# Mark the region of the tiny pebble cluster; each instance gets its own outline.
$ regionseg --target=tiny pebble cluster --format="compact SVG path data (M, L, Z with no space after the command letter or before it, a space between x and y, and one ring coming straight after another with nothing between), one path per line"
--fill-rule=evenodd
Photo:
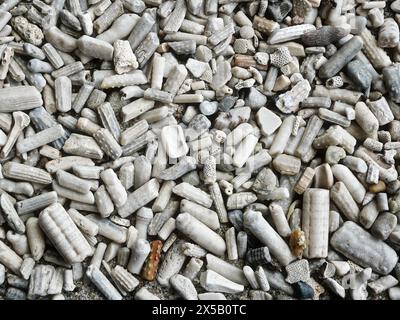
M259 300L286 299L400 299L400 223L400 166L400 44L399 39L400 1L339 0L0 0L0 298L9 300L40 299L60 300L93 298L151 300L168 299L207 300L244 299Z

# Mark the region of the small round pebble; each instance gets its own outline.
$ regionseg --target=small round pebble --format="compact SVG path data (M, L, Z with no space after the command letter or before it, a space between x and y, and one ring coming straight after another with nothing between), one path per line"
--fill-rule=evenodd
M216 101L211 102L209 101L204 101L199 105L200 112L206 116L214 115L213 114L217 112L218 106L218 102Z

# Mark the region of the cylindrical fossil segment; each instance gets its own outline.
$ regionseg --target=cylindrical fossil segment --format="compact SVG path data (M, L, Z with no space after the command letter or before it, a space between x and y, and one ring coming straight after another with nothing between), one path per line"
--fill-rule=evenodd
M306 239L306 248L304 253L307 258L325 258L328 254L329 219L329 190L312 188L305 191L303 197L302 222L302 231L304 232Z
M39 216L39 223L42 229L50 239L61 255L70 263L82 262L87 256L91 255L92 249L61 204L55 203L42 211Z

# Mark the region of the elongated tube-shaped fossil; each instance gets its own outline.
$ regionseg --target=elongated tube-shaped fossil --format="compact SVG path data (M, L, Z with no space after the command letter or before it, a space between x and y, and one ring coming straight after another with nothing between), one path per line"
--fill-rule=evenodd
M309 258L325 258L328 254L329 221L329 190L312 188L305 191L303 197L302 222L302 231L304 232L306 240L306 248L304 252L305 256Z
M43 102L40 92L33 86L13 86L15 87L1 88L0 91L0 112L11 112L31 109L42 106Z
M264 244L268 247L271 253L281 264L285 266L295 259L288 246L284 241L279 235L262 216L261 212L249 210L244 215L244 226L257 238Z
M226 250L226 245L224 240L217 234L204 224L189 214L187 213L182 213L177 216L176 221L176 228L197 243L211 252L217 255L223 255Z
M142 186L130 194L128 196L127 200L124 205L118 208L118 214L124 218L130 215L137 210L156 198L159 193L159 189L160 185L157 179L152 179L147 182Z
M92 250L90 246L61 204L57 203L51 205L42 211L39 216L39 225L52 242L60 254L70 263L75 263L83 261L88 256L92 254Z
M374 36L368 28L364 28L360 34L364 44L363 47L363 51L368 58L372 65L378 70L388 66L392 63L390 58L384 50L378 46L377 42Z
M20 273L20 268L22 263L22 259L17 255L17 253L10 248L2 241L0 241L0 262L18 276Z
M135 50L145 38L146 36L150 31L155 23L155 21L151 14L147 12L145 12L142 16L137 22L134 26L128 39L130 43L132 50Z
M64 128L60 125L59 125L43 130L35 134L20 141L18 141L16 145L17 151L21 153L28 152L35 149L52 142L64 136Z
M330 243L337 251L358 264L366 268L370 267L373 271L383 275L386 275L390 273L394 267L398 259L396 252L391 247L381 240L374 237L355 223L351 221L347 221L331 237Z
M121 295L118 291L106 277L98 268L91 265L87 268L86 274L93 284L104 294L107 299L112 300L122 300L122 296Z
M337 181L333 186L330 191L330 196L332 200L338 208L343 215L348 219L354 221L358 221L359 209L357 205L346 186L342 181Z
M101 16L94 21L93 26L97 33L97 34L101 34L102 32L106 30L110 27L114 20L124 13L123 3L121 1L117 0L112 3Z
M355 36L348 41L324 64L322 66L319 70L318 75L322 78L328 78L332 77L338 73L344 66L352 60L363 47L363 40L359 36Z
M209 195L200 189L193 186L188 183L184 182L181 182L183 183L177 185L173 188L173 192L178 195L188 200L193 201L207 208L211 207L213 201Z
M344 183L354 199L357 203L362 203L363 200L366 192L365 188L363 186L350 170L345 166L340 164L335 164L337 165L332 166L332 171L336 179L343 182Z
M19 215L22 215L36 211L36 210L44 208L57 201L57 193L54 191L49 192L43 193L37 196L20 201L16 203L16 209Z
M53 181L49 173L42 169L37 168L30 166L13 162L8 162L3 165L3 172L4 176L13 179L25 181L33 182L41 184L49 184Z

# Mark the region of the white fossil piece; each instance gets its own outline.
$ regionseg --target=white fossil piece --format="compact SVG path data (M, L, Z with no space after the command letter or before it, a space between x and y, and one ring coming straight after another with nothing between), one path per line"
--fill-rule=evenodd
M261 130L263 134L268 136L269 135L273 134L281 125L282 124L282 120L275 113L268 109L264 107L263 107L261 108L260 108L256 115L256 118Z
M63 282L63 290L67 292L69 292L74 291L76 287L74 283L73 274L72 269L65 269L63 273L64 277Z
M390 65L392 62L390 58L384 50L378 46L378 44L374 36L369 29L365 28L361 31L360 35L363 40L364 45L362 49L365 54L373 66L377 69L381 69Z
M182 249L183 241L181 240L177 240L167 252L164 257L164 259L161 264L158 271L157 276L157 280L160 285L164 287L168 287L170 285L169 281L172 276L179 273L184 264L187 256L183 252L183 247Z
M133 192L129 194L127 200L124 205L118 208L118 213L121 217L125 218L133 213L137 210L156 198L159 193L159 188L160 186L158 180L153 178L142 186Z
M22 140L17 142L16 146L17 150L21 153L28 152L52 142L64 136L64 130L61 124L53 127L43 130L33 135Z
M76 190L77 192L86 193L90 191L91 187L90 182L86 180L80 178L63 170L58 170L56 173L58 184L66 188L73 189L71 190Z
M207 208L210 208L213 202L210 196L210 195L203 191L199 188L193 186L186 182L182 182L174 187L173 189L173 193L177 194L177 195L186 199L197 203Z
M139 274L147 257L150 252L150 245L148 241L144 239L138 239L132 249L130 260L129 260L127 268L128 271L134 274Z
M217 213L216 212L206 208L191 201L183 199L180 204L180 212L185 212L190 214L203 223L213 230L217 230L220 226L220 224Z
M44 253L46 245L45 242L45 236L42 230L39 225L39 221L38 218L34 217L30 217L26 222L26 232L28 240L29 247L33 258L35 261L39 261L42 257Z
M235 229L236 228L232 227L226 231L225 234L225 238L227 250L227 255L229 260L237 260L238 258L238 252L235 234Z
M24 234L26 229L24 223L18 215L10 198L7 194L2 194L0 197L0 206L2 210L2 215L9 226L12 229L16 232L22 234Z
M183 276L184 276L193 281L197 276L201 269L203 265L203 261L202 260L198 258L192 257L188 263L187 264L183 272Z
M122 300L122 296L112 284L101 271L97 267L90 265L87 269L86 274L91 281L104 295L107 299L112 300Z
M100 173L100 177L104 183L109 194L111 198L117 207L122 207L127 201L127 193L121 182L115 172L111 168L109 169L104 170Z
M306 190L303 196L302 223L302 229L305 234L307 245L304 253L307 258L325 258L328 254L329 219L329 190L311 188Z
M244 274L252 289L259 289L259 285L254 271L251 267L246 265L246 266L243 267L243 270Z
M30 257L26 257L28 258L23 259L20 269L21 277L22 275L23 279L28 280L34 268L35 264L35 260ZM0 282L1 284L1 280L0 278ZM1 270L0 271L1 274ZM1 269L1 266L0 268Z
M100 268L107 246L104 242L101 242L97 244L97 245L93 255L91 258L90 265L92 265L95 267Z
M146 239L147 237L147 232L148 226L150 222L153 217L153 213L151 209L145 207L141 207L137 212L136 215L135 228L137 229L138 233L138 239Z
M29 125L30 121L30 117L28 115L21 111L16 111L11 115L13 116L14 124L11 130L8 135L7 141L3 147L0 153L1 158L5 158L10 152L24 128L25 128Z
M0 241L0 263L9 269L15 274L18 275L20 274L20 270L22 263L23 260L17 255L17 253L10 248L2 241Z
M70 263L81 262L88 256L92 254L92 250L88 243L65 210L60 204L56 203L48 207L41 212L39 216L39 224L45 233L50 239L61 255Z
M238 293L244 291L244 286L236 283L226 278L211 270L208 270L200 274L200 283L203 288L208 291L214 292L231 293Z
M162 240L167 240L168 238L176 228L175 219L173 218L169 218L164 224L162 228L160 229L158 233L158 237Z
M197 293L197 292L191 280L183 275L177 274L178 275L173 275L170 279L170 283L172 287L176 290L181 297L186 300L198 300Z
M379 99L374 101L368 101L367 104L370 109L375 116L378 120L379 124L379 126L382 126L387 124L394 120L394 116L387 101L385 97L383 97Z
M324 283L331 291L337 295L342 298L345 298L345 291L344 287L339 284L338 282L331 278L328 278L324 280Z
M261 213L259 212L248 210L244 215L244 224L247 229L264 244L268 247L272 255L275 256L282 265L286 265L295 259L288 246L275 230L271 227L267 221L263 218Z
M171 197L173 188L176 186L176 182L171 180L172 181L165 181L161 187L158 196L154 202L152 208L153 212L161 212L166 208L169 201Z
M12 248L18 255L22 256L29 253L29 247L26 235L17 233L13 231L9 230L6 235L6 238L10 244Z
M278 29L272 32L272 33L267 40L268 44L275 44L293 40L300 38L304 33L315 30L316 29L314 25L310 24L302 24L300 25Z
M230 280L238 284L247 285L248 283L243 271L239 268L220 258L219 258L212 254L208 253L206 255L207 269L212 270Z
M311 89L310 83L306 80L302 80L297 83L293 88L285 93L280 95L276 105L282 112L287 113L296 112L299 108L299 104L305 99L309 96Z
M273 157L284 152L286 146L291 136L292 130L296 118L294 115L290 115L286 117L285 117L280 127L273 140L272 144L269 149L269 154Z
M285 214L281 206L275 203L271 203L269 206L269 210L275 227L277 231L282 237L286 237L290 236L291 232L288 222L285 216Z
M98 228L98 234L117 243L121 244L126 242L127 238L127 229L112 222L111 220L102 218L97 214L89 214L85 216L85 217L97 224Z
M396 46L399 42L399 29L398 25L393 18L385 18L383 24L380 28L378 36L378 43L379 47L384 48L392 48Z
M182 250L185 255L190 257L194 257L198 258L203 257L207 254L207 251L198 245L192 243L186 242L182 244Z
M239 168L243 167L243 166L246 162L253 152L256 145L258 141L258 137L252 134L249 134L239 143L235 149L233 159L233 165Z
M104 185L102 185L95 191L94 196L97 208L101 216L105 218L111 215L111 214L114 210L114 205L112 200Z
M66 198L72 200L88 204L94 204L95 202L94 196L92 192L90 191L86 193L81 193L71 189L60 186L56 181L53 181L52 186L53 190L57 193L58 197Z
M132 292L139 284L139 281L130 273L125 269L119 265L117 265L112 269L111 273L113 278L118 284L120 286L125 290L128 292Z
M80 213L79 211L73 208L70 208L67 212L68 214L79 229L84 233L91 236L96 236L98 233L98 226L93 222Z
M150 161L146 156L142 155L137 157L134 161L134 188L137 189L143 185L151 179L152 166Z
M142 287L135 293L135 297L134 295L135 300L161 300L159 297L153 294L144 287Z
M364 187L348 168L346 166L339 164L335 164L332 168L332 172L337 180L341 181L344 183L354 199L357 203L361 203L363 200L366 192Z
M388 276L381 277L377 280L368 283L368 287L376 294L379 294L397 285L398 284L398 280L394 277L391 275L386 275Z
M241 123L233 130L228 134L227 134L225 142L227 146L234 146L241 142L246 136L254 132L254 128L251 124L247 123Z
M172 126L164 127L161 132L161 140L163 144L165 150L169 157L174 158L178 158L186 155L189 150L185 140L183 131L181 126L176 125Z
M200 300L227 300L223 293L215 292L206 292L204 293L198 294L199 301Z
M383 275L386 275L390 273L396 264L398 257L395 251L389 246L381 240L374 237L355 223L351 221L347 221L331 237L330 242L334 249L341 253L356 263L366 268L370 267L373 271Z
M127 73L138 67L138 63L128 41L118 40L113 43L114 48L114 52L113 59L115 71L119 74Z
M104 154L102 150L95 140L91 137L85 135L75 134L71 134L64 144L63 149L66 153L74 155L79 156L95 159L102 159Z
M28 296L32 299L39 296L46 296L48 293L50 283L55 270L54 266L48 265L39 264L35 266L30 278L28 292Z
M216 233L204 224L189 214L187 213L182 213L177 216L176 221L176 225L177 229L193 240L195 242L211 252L217 255L223 255L226 250L226 245L224 240Z
M239 192L233 194L228 197L226 204L227 210L240 209L244 208L248 205L256 201L257 200L257 196L255 193L251 192Z

